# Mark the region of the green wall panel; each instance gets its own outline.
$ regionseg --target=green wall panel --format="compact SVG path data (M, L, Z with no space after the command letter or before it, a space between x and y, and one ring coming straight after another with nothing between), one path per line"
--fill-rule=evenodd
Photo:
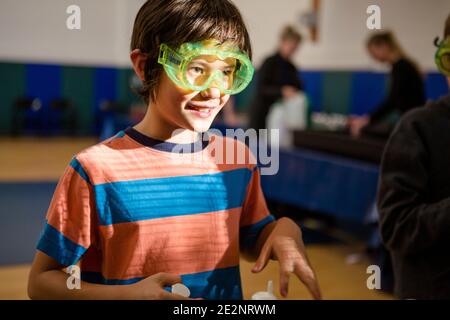
M134 70L130 68L122 68L118 69L117 78L117 97L119 102L124 104L128 107L133 104L141 101L139 96L133 92L130 86L131 85L130 81L134 75Z
M87 135L92 134L94 118L94 68L84 67L63 67L62 72L62 97L70 99L77 109L78 119L78 123L80 134Z
M10 132L11 126L11 115L12 105L15 99L25 94L25 64L5 63L0 63L0 134L5 134Z
M334 72L326 72L323 74L322 93L322 100L323 110L331 113L346 114L350 111L351 105L351 96L350 98L351 90L351 72L332 71Z

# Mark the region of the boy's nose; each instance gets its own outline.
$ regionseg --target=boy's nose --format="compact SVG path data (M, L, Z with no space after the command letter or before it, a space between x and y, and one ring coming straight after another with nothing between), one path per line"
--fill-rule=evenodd
M217 86L211 85L210 87L205 90L201 92L201 96L205 98L213 99L217 99L220 98L221 94L220 90Z

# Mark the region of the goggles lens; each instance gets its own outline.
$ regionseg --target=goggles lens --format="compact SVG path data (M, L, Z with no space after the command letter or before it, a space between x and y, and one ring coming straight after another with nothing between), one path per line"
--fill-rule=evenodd
M254 72L253 66L247 56L237 50L225 50L218 47L205 47L198 43L194 44L187 43L181 46L180 50L176 51L164 44L161 45L158 62L163 65L166 72L175 84L185 89L196 91L202 91L214 86L220 89L222 93L231 94L235 94L240 92L245 89L252 79Z
M450 74L450 50L449 52L442 54L440 58L440 62L442 66L443 71L448 72L446 73Z
M435 57L436 64L441 72L447 76L450 76L450 40L448 37L446 40L442 40L439 44L437 39L436 38L435 43L438 48Z

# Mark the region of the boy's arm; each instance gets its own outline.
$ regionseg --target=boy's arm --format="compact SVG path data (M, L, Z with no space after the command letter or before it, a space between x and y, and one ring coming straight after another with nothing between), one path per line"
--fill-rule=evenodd
M81 281L80 289L74 289L70 290L67 285L69 275L63 271L64 267L57 262L52 258L37 250L29 276L28 287L28 294L31 299L43 299L47 300L52 299L99 300L134 299L185 299L184 297L170 293L164 290L162 287L182 282L180 277L175 275L162 273L157 274L147 278L137 283L128 285L109 285L93 284Z
M274 221L264 226L264 227L261 231L258 237L254 246L252 246L246 247L241 249L242 255L245 259L246 260L250 262L255 262L257 259L265 242L272 231L276 224L276 221Z
M298 277L307 287L312 294L316 299L320 299L321 296L319 287L314 273L307 258L300 229L295 222L288 218L282 218L276 221L269 211L264 196L261 186L259 170L256 166L252 171L252 175L247 190L246 198L243 204L240 220L239 240L241 251L246 259L251 260L258 256L258 259L252 272L260 272L271 258L279 261L280 269L280 291L283 297L287 295L288 283L290 273L295 273Z

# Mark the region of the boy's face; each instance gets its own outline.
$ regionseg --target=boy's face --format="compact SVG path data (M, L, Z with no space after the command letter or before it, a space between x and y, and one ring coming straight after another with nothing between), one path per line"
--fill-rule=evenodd
M188 91L179 87L162 71L161 79L158 87L157 100L153 107L155 107L158 115L174 125L176 127L198 132L204 132L209 129L214 119L230 98L230 95L221 93L219 89L213 84L207 89L201 92L195 91ZM212 68L220 68L224 66L224 62L220 60L213 61L206 59L201 63L207 63Z

